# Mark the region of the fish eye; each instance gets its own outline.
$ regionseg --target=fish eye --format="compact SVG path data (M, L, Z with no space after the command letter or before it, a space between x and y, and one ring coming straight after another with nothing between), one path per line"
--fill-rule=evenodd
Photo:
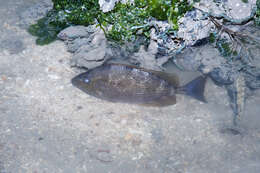
M85 83L89 83L91 81L89 79L85 79L84 81Z

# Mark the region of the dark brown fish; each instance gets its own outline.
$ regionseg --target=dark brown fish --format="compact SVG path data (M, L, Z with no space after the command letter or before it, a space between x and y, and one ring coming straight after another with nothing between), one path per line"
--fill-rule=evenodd
M203 94L205 85L206 79L205 77L201 76L195 79L184 86L180 87L179 84L179 80L177 76L173 74L164 73L164 72L150 70L130 65L120 64L106 64L90 70L84 73L80 74L72 79L72 84L76 87L80 89L84 92L88 94L96 97L102 99L113 102L119 102L141 104L149 106L166 106L171 105L176 103L176 94L185 94L204 102L206 102Z

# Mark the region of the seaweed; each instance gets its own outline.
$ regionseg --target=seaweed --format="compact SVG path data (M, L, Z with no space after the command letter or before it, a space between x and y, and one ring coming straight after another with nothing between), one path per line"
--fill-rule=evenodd
M244 3L248 3L248 0L240 0Z
M257 0L256 5L257 6L256 15L254 20L256 25L259 26L260 26L260 0Z
M210 33L209 38L209 42L211 43L215 43L216 39L216 33Z
M136 4L134 5L118 3L113 10L109 12L104 14L103 23L101 24L105 29L106 27L107 37L110 39L121 42L130 41L134 41L137 39L138 35L142 35L146 37L147 38L149 38L150 34L149 17L150 17L149 13L146 9L146 8L142 6L145 4Z
M149 21L153 18L160 20L168 20L174 30L178 30L178 19L184 15L187 11L192 9L192 5L189 4L187 0L135 0L133 5L128 3L125 4L118 2L113 10L105 13L100 9L98 0L53 0L53 8L46 16L39 20L38 20L36 24L30 26L28 30L31 34L38 37L36 43L41 45L50 43L56 39L58 33L65 28L72 25L82 25L87 26L93 24L95 24L101 28L109 39L123 43L127 41L133 41L140 35L149 38L150 36L150 28Z
M55 11L52 10L47 13L46 17L44 17L38 20L37 23L32 25L28 28L28 32L32 35L38 37L36 40L36 44L41 45L49 44L50 43L57 39L57 35L60 31L68 26L64 20L58 16L57 16Z
M221 55L225 57L230 57L232 54L233 53L230 47L230 44L226 41L228 40L222 39L221 39L217 41L216 44L217 47Z
M149 3L148 9L150 12L151 16L159 20L168 20L168 21L173 27L173 29L178 30L178 19L184 15L185 13L193 8L191 4L189 4L187 0L181 0L183 1L177 0L148 0L148 5Z

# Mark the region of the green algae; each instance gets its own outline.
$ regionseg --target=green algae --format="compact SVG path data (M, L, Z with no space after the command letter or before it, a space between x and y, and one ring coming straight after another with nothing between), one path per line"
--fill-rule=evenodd
M192 5L189 4L187 0L181 0L183 1L177 0L148 0L148 5L149 3L148 9L150 12L151 16L159 20L168 20L168 22L172 25L173 29L178 30L178 19L183 16L186 12L192 9Z
M244 3L248 3L248 0L240 0Z
M216 44L218 49L222 56L226 57L230 57L232 54L230 46L230 44L223 39L220 40L216 42L218 43Z
M222 56L227 58L229 60L233 60L234 57L238 55L238 54L237 50L233 50L232 48L232 44L225 39L218 39L220 40L216 40L216 46Z
M48 12L46 16L38 20L36 24L31 25L28 29L28 32L34 36L36 36L37 37L36 42L36 44L41 45L49 44L50 43L56 40L57 36L57 35L60 31L68 26L65 21L58 16L55 11L52 10Z
M150 34L149 30L150 26L148 25L149 19L149 13L146 9L146 7L142 6L145 4L139 4L135 5L118 3L113 10L109 12L104 14L104 18L102 25L105 29L108 38L117 41L121 42L130 41L135 41L138 36L139 35L143 35L148 38Z
M257 0L256 3L257 8L256 13L255 19L254 20L256 25L259 26L260 26L260 0Z
M117 3L112 11L104 13L100 8L97 0L52 0L54 5L52 10L42 19L38 20L36 24L29 26L28 32L37 37L36 43L42 45L47 44L55 40L56 40L57 34L63 29L72 25L82 25L87 26L93 24L97 24L105 33L108 38L122 43L128 41L134 41L140 34L149 40L151 27L148 22L153 18L160 20L164 20L169 22L174 30L178 30L178 19L184 15L187 11L192 9L192 5L189 4L187 0L135 0L133 4L125 3L127 4Z
M210 33L209 37L209 41L210 43L214 43L216 40L216 34L214 33Z

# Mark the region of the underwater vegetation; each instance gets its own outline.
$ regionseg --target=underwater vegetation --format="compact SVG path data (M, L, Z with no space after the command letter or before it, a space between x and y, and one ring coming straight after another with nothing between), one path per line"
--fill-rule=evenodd
M41 45L47 44L52 42L52 41L56 40L57 34L62 30L68 26L66 22L59 16L57 16L55 10L50 10L46 16L38 20L36 24L31 25L28 29L28 32L34 36L36 36L37 37L36 42L36 44Z
M242 2L247 3L248 3L248 0L241 0Z
M222 56L227 58L229 60L234 60L234 59L243 57L243 59L247 59L249 61L246 63L250 63L251 60L255 58L255 56L251 54L252 45L259 45L260 43L258 36L253 35L257 32L255 31L250 31L245 32L246 28L247 27L242 27L237 31L235 31L226 26L222 23L217 20L218 18L213 16L209 16L210 21L215 25L216 29L217 32L210 33L209 37L209 41L210 43L214 43ZM259 26L254 24L254 25L251 24L247 26L248 29L252 27L256 29L256 31ZM246 24L258 17L255 14L255 18L250 18L250 20L246 20ZM235 25L243 25L243 21L242 23L238 23ZM225 33L227 37L223 36Z
M127 4L117 3L112 11L106 12L106 13L101 10L99 6L98 0L53 0L53 9L49 11L45 17L37 21L37 23L30 26L28 30L31 34L38 37L36 43L40 45L48 44L56 39L58 33L65 28L72 25L83 25L87 26L93 24L95 24L103 30L108 38L122 43L126 41L134 41L139 34L149 39L151 26L149 25L149 21L153 18L160 20L164 20L169 22L174 30L178 30L178 19L184 15L187 11L192 9L192 5L186 0L135 0L134 4L126 3Z
M260 26L260 0L257 0L256 4L257 6L256 15L255 20L255 24L259 26Z
M177 30L178 28L178 19L183 16L186 12L192 9L192 5L187 2L189 1L185 0L182 1L178 0L148 0L148 10L153 17L159 20L168 20L168 22L172 25L174 30Z

